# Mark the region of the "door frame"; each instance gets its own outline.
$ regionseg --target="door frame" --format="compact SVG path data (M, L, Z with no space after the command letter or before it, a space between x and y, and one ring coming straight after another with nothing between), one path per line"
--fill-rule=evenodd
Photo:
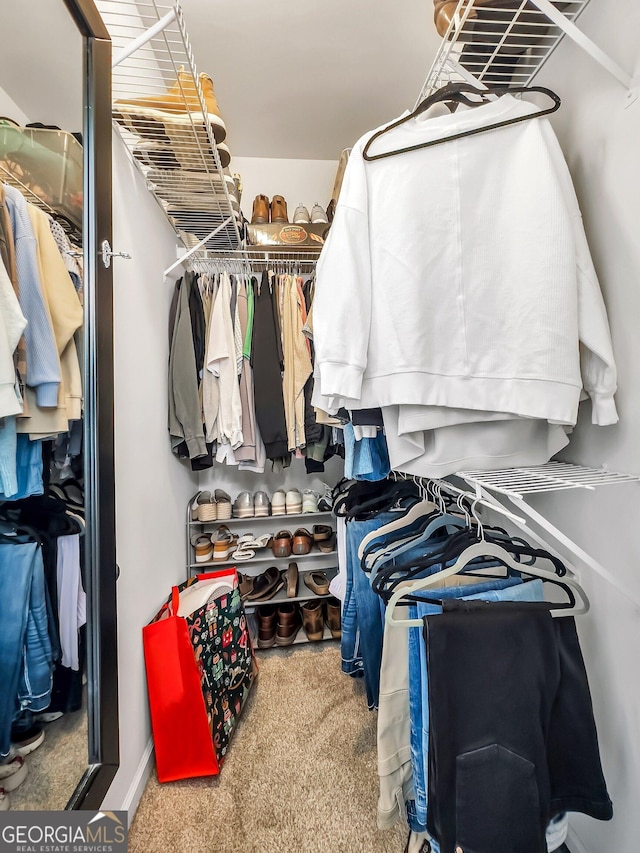
M67 805L67 809L99 809L119 766L119 746L117 646L114 427L113 295L112 266L105 266L101 246L104 241L112 242L112 144L111 91L112 46L109 33L93 0L63 0L83 37L83 146L84 152L83 193L84 309L85 313L84 336L84 464L86 517L85 556L87 595L87 660L88 766Z

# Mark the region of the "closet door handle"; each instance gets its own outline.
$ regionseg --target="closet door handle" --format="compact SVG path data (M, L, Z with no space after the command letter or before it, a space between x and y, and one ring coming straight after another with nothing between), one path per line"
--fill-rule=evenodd
M127 259L131 259L131 255L125 252L113 252L110 245L109 241L105 239L101 244L101 253L103 264L107 270L111 264L111 258L116 257L121 257Z
M120 568L118 563L116 561L115 568L115 575L116 581L119 579L120 575Z

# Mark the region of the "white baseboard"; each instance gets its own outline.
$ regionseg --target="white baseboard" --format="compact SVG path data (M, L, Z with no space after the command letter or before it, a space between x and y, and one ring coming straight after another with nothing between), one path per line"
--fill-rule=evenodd
M572 853L589 853L589 852L580 840L572 827L569 826L566 843Z
M153 740L151 737L146 746L133 779L122 804L120 808L127 811L128 815L128 824L131 825L151 772L153 757Z

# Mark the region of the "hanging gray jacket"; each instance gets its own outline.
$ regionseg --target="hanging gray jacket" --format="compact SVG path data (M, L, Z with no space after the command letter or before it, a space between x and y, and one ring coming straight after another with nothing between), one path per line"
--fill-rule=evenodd
M172 449L175 453L183 440L187 446L189 458L192 459L207 455L198 385L189 303L190 291L193 284L193 276L187 272L180 286L169 359L169 428Z

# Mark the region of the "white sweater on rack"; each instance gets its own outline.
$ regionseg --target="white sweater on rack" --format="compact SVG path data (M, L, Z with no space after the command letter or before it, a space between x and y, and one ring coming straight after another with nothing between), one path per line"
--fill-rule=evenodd
M13 356L27 323L13 289L11 281L2 261L0 259L0 419L5 417L22 413L23 409L22 401L17 388L16 373Z
M606 311L584 233L581 216L569 172L554 132L546 119L531 118L517 124L370 163L363 161L362 150L371 133L359 140L350 157L330 234L318 263L314 311L316 370L314 405L327 410L410 404L503 412L574 426L583 387L592 399L594 424L616 423L616 371ZM459 114L427 119L414 119L377 140L371 153L395 149L533 112L537 107L507 96Z

